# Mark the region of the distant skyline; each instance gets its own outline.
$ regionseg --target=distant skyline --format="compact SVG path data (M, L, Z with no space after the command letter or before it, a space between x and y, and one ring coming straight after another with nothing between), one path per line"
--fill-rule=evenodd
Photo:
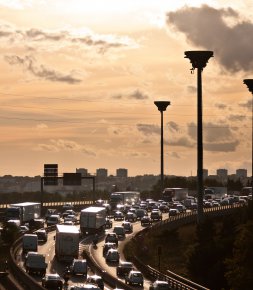
M203 72L203 110L204 166L212 175L219 168L226 168L231 175L237 168L247 169L248 176L252 175L252 96L242 81L246 78L253 78L253 2L248 0L238 1L212 0L208 1L192 0L185 1L143 0L75 0L71 1L63 0L0 0L0 109L0 156L1 160L0 175L27 176L42 175L44 163L58 163L61 172L75 172L75 168L87 168L89 172L95 173L97 168L108 168L108 174L113 174L117 168L127 168L129 176L149 174L160 175L160 114L154 104L155 100L166 100L172 102L164 114L164 175L196 176L197 158L196 133L197 112L196 87L196 73L190 74L191 65L188 59L184 59L184 50L214 50L214 55Z

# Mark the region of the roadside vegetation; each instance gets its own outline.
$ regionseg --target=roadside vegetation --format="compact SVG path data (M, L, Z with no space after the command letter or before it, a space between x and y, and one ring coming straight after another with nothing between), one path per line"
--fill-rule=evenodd
M240 290L242 289L247 290L253 289L253 208L252 204L248 207L240 210L235 214L221 218L213 219L207 219L200 226L195 224L184 226L174 231L169 231L164 227L156 231L156 233L151 235L148 232L129 243L125 249L125 257L130 260L135 255L145 264L157 269L164 273L169 270L213 290L227 289Z

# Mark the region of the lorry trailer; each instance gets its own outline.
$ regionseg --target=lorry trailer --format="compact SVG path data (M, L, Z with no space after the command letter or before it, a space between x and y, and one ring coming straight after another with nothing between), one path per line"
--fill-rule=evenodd
M79 241L80 233L77 227L73 225L63 225L57 224L56 226L55 247L55 255L57 260L61 262L61 261L66 262L71 262L75 257L77 260L79 253Z
M85 209L81 210L80 215L80 228L81 232L83 235L88 234L92 234L104 231L105 230L106 216L106 209L103 207L96 207L92 206Z

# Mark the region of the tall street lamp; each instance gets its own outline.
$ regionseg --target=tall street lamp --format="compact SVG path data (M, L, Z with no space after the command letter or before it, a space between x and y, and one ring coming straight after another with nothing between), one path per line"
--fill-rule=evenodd
M246 86L247 86L249 90L252 94L253 97L253 79L244 79L243 81ZM253 98L252 100L252 131L253 129ZM251 168L252 166L252 172L251 176L253 176L253 153L252 154L252 163ZM252 151L250 152L253 152L253 132L252 133ZM252 179L251 182L252 183L253 183Z
M154 103L157 107L158 109L161 113L161 192L163 191L164 187L164 159L163 154L164 156L163 149L163 112L166 111L168 105L170 105L170 102L168 101L155 101Z
M203 138L202 115L202 70L206 65L210 57L213 57L213 51L185 51L185 58L189 58L192 65L192 71L197 68L197 180L198 178L197 185L198 212L197 217L199 223L203 222L203 193L204 189L203 182Z

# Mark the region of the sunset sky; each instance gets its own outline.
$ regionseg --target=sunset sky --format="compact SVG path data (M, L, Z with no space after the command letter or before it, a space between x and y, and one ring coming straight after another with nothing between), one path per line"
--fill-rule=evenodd
M231 175L239 168L248 169L248 175L252 175L252 96L243 83L244 78L253 78L253 0L229 1L133 0L0 0L0 132L0 175L42 175L44 163L59 163L59 172L75 172L75 168L86 168L92 174L99 168L107 168L109 174L115 175L117 168L127 168L129 176L160 173L160 113L154 104L154 100L164 100L172 102L164 114L164 175L196 175L197 155L196 137L197 107L197 72L190 74L191 64L184 56L184 50L213 50L214 54L203 71L203 118L204 168L208 169L210 174L216 174L216 169L226 168Z

